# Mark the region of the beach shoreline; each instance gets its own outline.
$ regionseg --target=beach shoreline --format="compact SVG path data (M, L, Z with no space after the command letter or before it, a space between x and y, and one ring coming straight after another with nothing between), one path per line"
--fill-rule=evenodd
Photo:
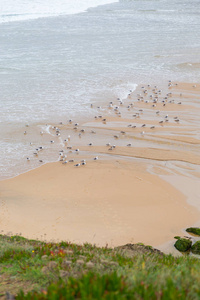
M200 221L200 206L193 196L189 200L189 192L194 183L199 180L200 168L200 157L199 153L200 137L198 118L198 101L200 93L200 85L188 83L170 83L161 91L158 87L140 86L128 95L127 99L120 100L116 99L104 106L90 108L99 112L93 120L75 125L75 121L51 125L49 134L34 133L35 141L39 135L42 141L48 142L51 136L54 141L52 147L41 149L30 160L30 166L33 160L41 161L42 166L32 170L13 178L0 181L0 197L2 210L0 215L1 227L4 233L21 234L29 238L52 240L66 240L77 243L87 242L101 246L109 245L113 247L128 243L142 242L157 247L170 241L176 235L185 234L184 229ZM24 139L31 139L31 129L26 128L27 132ZM56 162L44 163L49 155ZM173 187L169 182L166 178L173 178ZM195 188L198 195L198 183ZM182 181L185 186L181 191Z

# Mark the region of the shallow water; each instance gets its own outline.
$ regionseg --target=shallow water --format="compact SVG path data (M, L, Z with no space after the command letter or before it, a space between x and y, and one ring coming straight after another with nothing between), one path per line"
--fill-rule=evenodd
M63 11L63 15L59 15L65 2L61 1L57 9L57 16L52 16L55 7L51 6L46 18L41 7L41 15L38 14L38 1L35 5L35 11L29 6L20 12L13 7L12 13L8 8L6 22L0 24L0 119L1 139L0 143L1 151L0 163L1 169L1 178L14 176L18 172L28 168L23 166L24 159L29 152L29 140L24 136L25 124L29 124L35 135L40 131L39 125L51 124L61 121L65 122L69 119L89 119L96 112L90 109L90 103L104 103L117 97L126 98L130 90L135 89L135 84L146 83L163 83L170 79L178 81L198 81L200 74L200 70L198 66L200 59L200 17L200 3L196 1L174 1L173 6L167 1L121 1L88 9L87 12L76 14L76 12L82 11L89 7L88 3L93 1L86 1L84 7L80 8L78 4ZM16 21L14 14L20 16L25 15L26 20ZM29 12L33 12L32 17ZM112 1L103 1L107 3Z

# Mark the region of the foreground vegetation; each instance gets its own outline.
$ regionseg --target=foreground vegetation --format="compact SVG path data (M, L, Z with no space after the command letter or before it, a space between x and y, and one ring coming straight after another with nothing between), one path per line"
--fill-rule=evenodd
M150 247L139 244L133 245L129 244L125 246L115 249L103 248L98 248L89 244L81 246L64 242L55 244L31 240L18 236L11 237L0 235L0 297L10 299L167 299L200 299L200 259L186 255L176 258L170 255L166 255Z

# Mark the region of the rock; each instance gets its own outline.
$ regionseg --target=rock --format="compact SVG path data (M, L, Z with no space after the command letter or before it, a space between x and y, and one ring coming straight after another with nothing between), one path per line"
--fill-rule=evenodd
M62 266L65 267L70 267L72 265L72 261L68 260L64 260L62 263Z
M47 259L48 257L48 255L44 255L40 258L43 260Z
M68 272L64 270L60 270L59 273L60 277L63 278L69 276L69 272Z
M41 271L42 271L43 274L45 274L49 273L49 270L47 266L44 266Z
M6 292L6 298L4 299L9 300L15 300L15 297L11 294L8 292Z
M200 228L192 227L189 228L188 229L187 227L186 232L192 233L198 236L200 236Z
M93 263L90 261L86 263L86 267L89 269L92 269L94 267L94 263Z
M68 255L73 255L73 251L72 250L68 250L64 249L63 252L64 253Z
M50 269L54 269L57 268L58 264L56 261L50 261L48 265L49 270Z
M190 239L183 238L179 238L174 245L176 249L182 252L186 252L187 251L191 248L192 242Z
M197 241L196 243L192 245L191 250L193 254L199 254L200 256L200 241Z
M109 262L109 264L113 266L118 266L118 263L113 261Z
M109 264L109 261L107 260L103 260L102 258L101 263L104 264Z
M79 255L80 260L81 259L85 259L85 256L81 255Z
M75 262L79 265L83 265L85 262L82 260L78 260Z
M160 250L138 243L139 244L128 244L121 246L116 247L115 250L120 251L125 251L129 250L129 256L131 250L133 254L132 256L140 254L148 254L152 253L160 255L164 255L163 254Z

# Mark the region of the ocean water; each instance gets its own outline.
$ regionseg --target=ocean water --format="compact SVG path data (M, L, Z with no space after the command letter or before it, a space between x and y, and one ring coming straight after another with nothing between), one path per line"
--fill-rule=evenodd
M39 0L35 1L27 0L1 0L0 7L0 130L1 134L0 145L1 149L0 164L1 171L0 179L11 177L27 169L23 162L29 147L27 141L21 132L27 122L36 133L43 124L67 120L71 118L89 118L93 115L89 108L91 103L103 103L117 97L125 98L130 89L134 89L136 84L145 83L161 83L170 80L198 82L200 74L200 2L196 0L176 0L172 2L164 0L145 1L123 0L118 1L110 0L59 0L55 1Z

